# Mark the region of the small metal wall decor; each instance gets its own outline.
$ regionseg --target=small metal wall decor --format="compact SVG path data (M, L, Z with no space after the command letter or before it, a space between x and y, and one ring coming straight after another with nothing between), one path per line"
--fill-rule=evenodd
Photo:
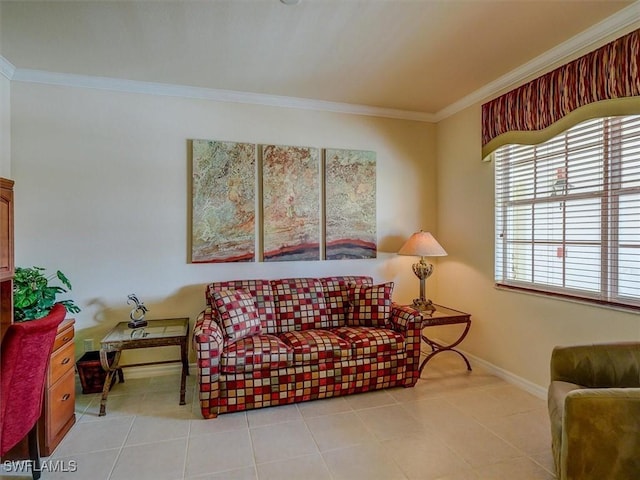
M146 326L148 322L144 320L144 316L148 309L137 297L135 294L130 294L128 297L127 304L131 304L132 301L135 305L135 307L130 313L130 322L128 323L128 327L134 329Z

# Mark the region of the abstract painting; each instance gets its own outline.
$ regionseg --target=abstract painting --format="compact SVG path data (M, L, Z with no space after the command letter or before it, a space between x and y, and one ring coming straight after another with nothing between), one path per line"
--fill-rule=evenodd
M266 145L262 147L263 215L263 261L320 260L320 193L319 148Z
M192 214L192 263L217 262L244 262L253 261L255 257L255 198L256 144L199 140L192 140L193 179Z
M325 215L326 221L325 234L326 238L325 249L326 259L356 259L375 258L377 249L376 218L376 152L356 150L327 149L325 159L325 188L326 202Z

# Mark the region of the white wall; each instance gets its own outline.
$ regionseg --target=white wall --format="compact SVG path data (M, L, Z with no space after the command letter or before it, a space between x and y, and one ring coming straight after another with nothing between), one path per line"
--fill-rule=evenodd
M10 159L10 113L10 88L11 84L9 79L5 76L4 72L0 72L0 177L11 178ZM1 56L2 50L0 34L0 62L5 63L9 63ZM0 19L2 16L2 5L0 2ZM0 70L2 70L1 65Z
M441 303L458 307L472 314L473 325L463 348L483 359L545 389L549 380L549 362L551 351L555 345L613 341L640 340L640 316L636 313L627 313L606 308L496 289L493 276L494 222L494 188L493 163L481 162L481 106L475 105L437 124L438 192L438 234L449 255L442 260L438 267L439 278L437 296Z
M204 284L214 280L242 278L269 278L347 274L369 274L377 281L397 281L395 300L406 302L415 297L418 283L410 268L413 259L394 254L406 238L419 228L435 228L435 126L427 123L302 110L23 83L13 81L11 89L12 111L12 172L17 185L15 206L16 262L19 266L40 265L65 272L74 284L73 297L82 309L77 318L77 354L81 354L83 337L98 341L113 324L128 319L127 295L135 291L150 309L148 317L189 316L193 321L204 305ZM377 154L377 218L379 258L374 260L232 264L187 264L190 193L188 189L187 140L192 138L375 150Z
M128 317L127 294L136 292L151 309L147 318L189 316L192 322L204 305L204 283L215 280L238 278L273 278L302 275L369 274L377 281L396 280L395 300L408 303L417 293L417 280L409 270L413 259L394 255L409 234L420 228L431 230L450 255L439 260L427 292L437 302L472 313L473 325L463 349L542 388L548 383L549 356L553 345L640 339L639 315L564 301L498 290L493 283L493 164L480 161L480 105L475 105L437 124L341 114L11 82L11 175L16 181L16 259L19 266L39 265L64 271L74 283L73 297L84 311L77 315L77 355L81 355L84 337L99 341L109 327ZM193 265L187 263L190 196L188 189L187 139L198 138L375 150L378 158L378 260ZM452 336L454 326L437 332L442 337ZM3 126L2 167L6 155Z
M0 73L0 177L11 178L11 116L10 99L11 81Z

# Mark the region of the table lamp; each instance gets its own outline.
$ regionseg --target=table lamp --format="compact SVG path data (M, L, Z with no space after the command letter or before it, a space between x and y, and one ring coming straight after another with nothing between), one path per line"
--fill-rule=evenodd
M433 265L426 262L425 257L436 256L446 256L447 254L443 248L429 232L424 232L422 230L413 234L405 243L398 252L399 255L420 256L420 261L412 265L414 274L420 279L420 297L413 300L413 304L414 308L424 311L434 311L435 309L431 300L428 300L425 295L425 281L432 273L433 269Z

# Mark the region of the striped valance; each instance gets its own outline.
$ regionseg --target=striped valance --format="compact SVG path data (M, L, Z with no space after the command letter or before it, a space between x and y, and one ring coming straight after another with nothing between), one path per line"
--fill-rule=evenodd
M640 113L640 30L636 30L493 100L482 106L482 141L484 157L501 146L509 143L532 144L539 143L586 119L601 116Z

